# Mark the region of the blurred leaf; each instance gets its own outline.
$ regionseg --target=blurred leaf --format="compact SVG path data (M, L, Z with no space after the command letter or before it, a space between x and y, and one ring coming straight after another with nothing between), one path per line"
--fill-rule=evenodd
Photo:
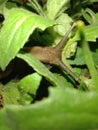
M23 9L16 9L18 8L14 9L14 8L9 11L9 15L7 19L8 20L5 20L4 24L0 32L0 51L1 49L0 54L0 68L1 66L2 70L4 70L8 64L16 55L20 49L21 48L22 48L28 39L31 33L37 28L44 30L46 28L53 25L54 23L43 17L41 17L37 15Z
M13 2L7 2L6 4L6 8L10 9L13 8L17 8L17 3Z
M93 3L94 2L98 2L97 0L89 0L89 2Z
M0 0L0 13L3 14L7 11L6 4L8 0Z
M49 98L35 104L33 104L30 106L21 107L19 106L7 106L3 109L0 112L0 119L1 117L0 124L0 128L4 128L8 130L17 130L15 129L22 130L20 129L27 130L35 129L38 130L51 130L49 129L56 130L61 130L59 129L66 130L83 130L98 129L98 111L96 106L98 105L97 101L98 97L98 94L94 92L87 92L87 93L79 91L73 89L65 88L67 89L59 88L51 88L50 90L50 94Z
M0 6L1 6L7 2L9 0L0 0Z

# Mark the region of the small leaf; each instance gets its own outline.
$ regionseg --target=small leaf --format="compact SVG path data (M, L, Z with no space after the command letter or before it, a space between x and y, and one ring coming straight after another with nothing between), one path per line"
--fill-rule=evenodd
M76 52L75 57L72 57L66 60L72 65L82 65L87 64L85 62L83 53L81 48L79 47L77 47L77 51Z
M85 26L84 30L86 39L87 41L91 41L95 42L98 37L98 22L96 23L91 25Z
M20 90L21 91L28 93L30 93L34 95L35 94L37 89L38 89L41 79L41 77L38 73L34 73L32 74L31 74L25 77L19 81L18 86L18 87Z
M9 82L9 83L2 87L2 91L3 89L2 93L4 100L4 105L13 104L17 105L16 104L18 105L19 104L18 100L20 99L20 95L17 87L17 84L12 82Z
M31 33L37 28L44 30L46 28L53 25L54 23L45 18L32 13L23 9L20 9L14 8L9 11L9 15L7 19L6 19L2 28L0 32L0 67L1 67L3 71L9 63L16 55L20 49L21 48L22 48L28 39Z
M42 78L38 73L34 73L32 74L31 74L25 77L19 81L18 86L20 93L21 97L20 98L20 103L23 104L30 104L33 99L32 100L33 97L32 96L34 96L35 95L38 88L40 84ZM33 95L31 96L29 95Z
M97 19L96 16L96 15L91 9L87 8L86 9L82 11L83 16L88 23L90 24L95 23Z
M68 16L68 14L62 13L56 20L57 25L54 26L54 30L62 36L66 35L65 34L71 26L70 24L72 21L71 17Z
M48 0L47 3L47 16L51 19L55 19L55 18L57 14L58 12L59 14L59 12L62 8L68 1L69 0Z

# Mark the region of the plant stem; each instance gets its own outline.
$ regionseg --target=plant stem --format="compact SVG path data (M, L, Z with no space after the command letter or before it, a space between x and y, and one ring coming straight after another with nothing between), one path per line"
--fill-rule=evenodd
M86 63L91 75L93 82L95 86L95 87L93 88L98 89L97 87L98 85L98 77L97 70L96 70L92 56L89 46L88 42L86 41L82 42L83 46L82 47L83 50Z

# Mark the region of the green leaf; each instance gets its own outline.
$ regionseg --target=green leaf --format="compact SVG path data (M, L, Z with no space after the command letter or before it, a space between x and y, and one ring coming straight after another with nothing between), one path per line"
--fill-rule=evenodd
M4 15L6 14L7 10L7 8L5 6L8 0L0 0L0 13Z
M17 87L17 84L12 82L9 82L9 83L2 87L2 91L3 89L2 93L4 101L4 105L11 104L19 104L18 100L20 99L20 95Z
M14 8L9 11L9 15L7 19L6 19L2 28L0 32L0 67L1 67L3 71L9 63L16 55L20 49L21 48L22 48L28 39L31 33L37 28L44 30L46 28L53 25L55 23L51 21L49 21L49 20L45 18L32 13L23 9L20 9Z
M84 41L80 43L84 44L82 45L83 47L82 48L84 55L85 61L90 73L91 77L93 81L95 91L96 90L98 90L98 85L97 87L98 83L98 74L96 69L95 66L92 56L92 54L90 50L88 42Z
M83 53L82 48L78 47L77 46L77 50L75 56L76 57L73 57L66 60L72 65L85 65L86 63L85 62ZM96 51L91 51L94 62L94 64L98 66L98 49L94 50ZM93 45L92 44L92 46L93 46Z
M22 54L20 53L16 56L22 59L28 63L33 69L41 75L45 77L55 85L59 87L65 87L65 85L62 81L61 83L61 80L60 80L48 70L49 69L45 67L39 60L34 57L32 56L34 55L28 54Z
M65 34L71 26L70 24L72 21L71 17L68 16L68 14L62 13L56 20L57 25L54 26L54 31L55 31L61 35L62 36L66 35Z
M66 130L83 130L98 129L98 110L96 106L98 105L97 101L98 99L98 94L94 92L87 92L87 93L68 88L64 89L60 88L51 88L50 91L50 95L48 99L45 99L42 101L32 105L23 107L19 106L6 106L4 109L0 110L0 119L1 117L0 124L0 128L5 128L5 130L17 130L15 129L22 130L20 129L27 130L35 129L38 130L51 130L49 129L56 130L61 130L59 129Z
M42 78L38 73L35 73L31 74L25 77L19 81L18 86L20 93L21 97L20 98L20 102L23 104L31 104L29 103L33 100L32 97L33 99L32 95L33 97L35 95L38 88L40 84ZM32 96L30 96L31 94Z
M29 3L31 3L27 5L31 6L34 10L35 8L35 11L39 14L43 16L45 16L45 13L44 13L42 8L38 2L39 1L33 0L28 0Z
M72 65L82 65L87 64L85 62L83 53L81 48L79 47L78 46L76 52L75 57L73 57L66 60Z
M89 41L96 42L96 40L98 37L98 22L95 23L90 25L85 26L84 29L84 30L86 41L88 41L91 42ZM78 29L74 37L68 40L70 41L68 41L71 45L74 41L75 42L80 40L80 38L79 34Z
M97 65L98 67L98 47L94 53L93 51L93 57L95 65Z
M98 37L98 22L96 23L91 25L85 26L84 32L85 30L85 36L87 41L94 41L95 42Z
M89 41L96 42L96 40L98 37L98 22L95 23L90 25L85 26L84 29L84 30L86 41ZM79 33L80 32L77 32L75 38L76 36L75 40L77 40L75 41L80 40ZM74 38L73 37L73 39L74 39Z
M98 38L98 14L96 13L92 10L88 8L86 8L84 12L83 10L83 15L85 19L86 19L89 24L90 22L90 25L86 26L85 27L85 31L84 29L85 33L87 42L88 41L96 41L96 38Z
M89 41L95 42L98 37L98 25L96 22L95 24L89 25L84 27L84 30L86 41L90 42ZM82 50L80 47L77 47L75 55L75 57L70 57L72 58L68 57L70 59L67 59L70 64L83 65L85 64L85 62ZM64 60L67 55L68 50L69 48L67 47L71 47L68 45L74 44L75 41L79 41L80 39L79 33L77 30L77 32L73 38L69 40L67 44L64 48L63 54L63 58ZM97 65L97 62L95 61L97 61L96 57L97 57L97 53L95 54L96 56L94 57L93 55L94 61L96 62ZM92 44L94 43L89 43ZM71 50L70 51L71 53Z
M19 81L18 86L18 87L20 90L21 91L28 93L35 94L37 89L38 89L39 85L40 85L41 77L38 73L35 73L31 74L25 77Z
M57 74L54 74L55 77L61 82L62 82L62 85L66 87L64 88L68 87L69 89L69 87L73 88L73 87L72 83L67 81L67 77L66 79L65 76ZM68 76L68 75L67 74L67 76ZM61 87L62 87L62 86L61 85Z
M85 18L86 21L90 24L94 23L98 20L97 19L96 15L91 9L87 8L81 12L84 12L82 13L84 18Z
M90 0L89 2L93 3L94 2L98 2L97 0Z
M66 5L68 1L69 0L48 0L47 3L47 14L48 18L52 19L56 19L55 18L61 9L65 6L66 6Z

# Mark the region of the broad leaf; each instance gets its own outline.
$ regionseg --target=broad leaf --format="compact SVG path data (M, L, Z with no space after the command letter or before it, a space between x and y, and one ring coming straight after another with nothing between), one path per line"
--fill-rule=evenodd
M21 9L13 8L13 9L9 11L9 13L8 17L5 21L3 26L0 32L0 68L1 66L2 70L4 70L8 64L16 55L20 49L21 48L22 48L28 39L31 33L37 28L44 30L46 28L53 25L54 23L43 17L41 17L37 15L23 9Z

